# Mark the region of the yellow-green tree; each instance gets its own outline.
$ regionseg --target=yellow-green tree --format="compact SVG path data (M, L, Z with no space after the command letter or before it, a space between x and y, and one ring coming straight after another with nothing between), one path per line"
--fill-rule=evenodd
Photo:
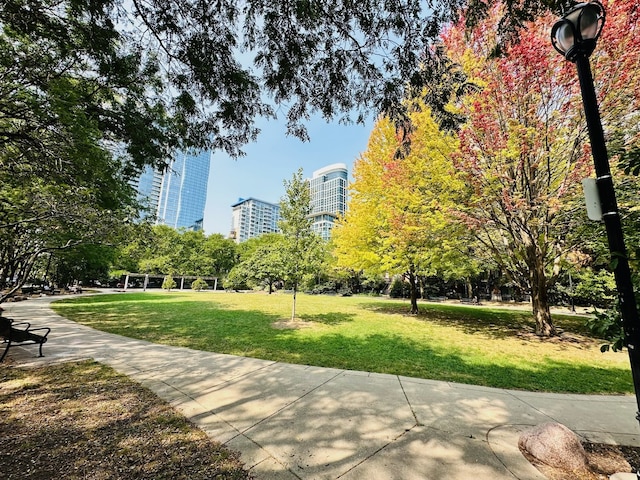
M332 232L332 240L338 267L347 268L357 271L364 270L385 273L382 267L382 239L378 233L388 230L388 220L385 210L385 173L389 162L393 159L397 146L394 127L388 119L382 118L376 123L370 136L367 149L355 163L353 172L354 180L349 189L349 201L346 215L340 219Z
M451 210L465 193L465 187L452 162L452 155L457 149L457 142L454 136L440 131L428 108L423 107L411 113L410 151L405 155L397 155L402 140L396 133L396 127L386 118L380 118L374 127L367 149L357 161L354 168L355 179L350 188L349 210L334 232L335 251L339 266L378 273L402 274L409 283L411 294L411 313L418 313L418 275L464 276L474 269L462 236L463 231L451 216Z

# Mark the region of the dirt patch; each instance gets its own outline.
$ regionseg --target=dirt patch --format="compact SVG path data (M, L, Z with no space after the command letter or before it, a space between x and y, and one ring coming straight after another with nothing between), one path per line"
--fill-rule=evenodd
M538 462L523 451L523 455L549 480L608 480L611 474L621 472L636 472L640 467L640 447L613 445L594 443L583 443L589 462L589 470L584 472L568 471L557 468Z
M560 332L556 336L550 337L542 337L538 335L532 330L527 330L526 327L517 332L516 336L521 339L528 342L549 344L566 345L570 344L585 349L589 349L600 346L604 341L576 333Z
M106 479L203 479L249 480L251 476L241 463L238 454L215 442L152 392L107 367L91 361L62 364L33 369L0 366L0 456L2 464L2 478L44 480L56 478L101 480Z
M290 318L286 320L281 320L271 323L272 328L280 330L294 329L294 330L307 328L311 328L315 326L315 322L310 322L304 321L300 319L291 320Z

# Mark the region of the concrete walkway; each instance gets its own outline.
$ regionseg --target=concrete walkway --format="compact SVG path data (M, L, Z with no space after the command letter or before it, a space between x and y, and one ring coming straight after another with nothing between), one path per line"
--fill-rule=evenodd
M93 358L112 367L138 381L172 404L213 438L241 452L245 465L252 469L257 479L342 479L349 480L502 479L543 480L543 476L524 459L517 447L518 434L528 427L550 421L559 421L588 440L640 446L640 429L635 419L636 404L634 396L594 396L547 394L505 390L387 375L281 363L158 345L100 332L62 318L49 310L50 297L3 305L7 317L53 327L44 349L45 358L37 358L37 347L12 348L7 356L17 364L37 365L67 360Z

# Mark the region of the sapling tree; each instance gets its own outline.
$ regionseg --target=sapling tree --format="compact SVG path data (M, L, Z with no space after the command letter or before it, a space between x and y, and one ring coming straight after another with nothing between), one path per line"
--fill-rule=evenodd
M317 247L322 240L312 230L310 217L311 211L311 197L309 184L303 177L303 172L300 168L289 181L284 180L285 195L280 202L280 211L282 220L278 223L283 237L281 256L282 254L283 275L285 279L291 286L293 290L292 320L296 319L296 302L298 289L303 276L307 273L312 272L322 258L318 251Z

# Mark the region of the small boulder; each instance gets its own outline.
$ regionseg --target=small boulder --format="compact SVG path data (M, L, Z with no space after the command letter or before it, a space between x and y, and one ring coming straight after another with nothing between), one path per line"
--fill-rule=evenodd
M635 473L616 473L608 477L612 480L637 480L638 478L637 474Z
M537 426L522 433L519 439L519 448L541 463L568 471L579 471L588 469L588 458L578 436L562 424L550 422Z

